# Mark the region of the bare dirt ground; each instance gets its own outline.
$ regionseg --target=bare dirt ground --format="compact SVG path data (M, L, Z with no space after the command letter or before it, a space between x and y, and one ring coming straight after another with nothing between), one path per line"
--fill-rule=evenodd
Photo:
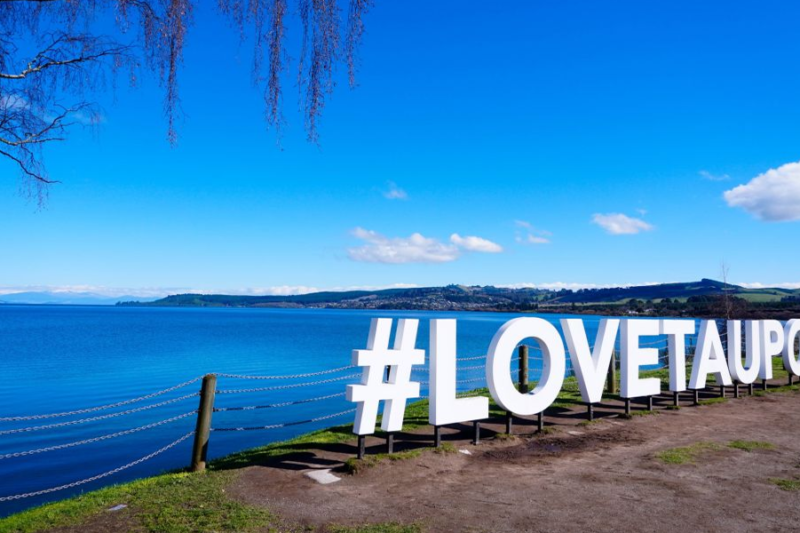
M800 393L790 392L758 397L746 397L708 406L686 406L676 411L665 410L671 399L659 400L657 415L619 418L620 405L607 404L596 411L601 420L581 426L586 411L581 407L545 418L551 432L537 436L534 422L515 423L516 438L508 440L488 438L476 446L470 445L471 426L447 428L444 440L472 453L427 453L404 461L384 461L355 475L343 474L340 482L323 486L303 476L310 468L335 468L354 453L353 445L339 445L287 458L276 464L245 468L228 493L250 504L268 507L290 522L324 530L328 524L349 525L390 522L421 524L425 531L444 532L578 532L761 532L800 531L800 492L783 491L769 480L775 478L800 480ZM693 464L667 464L655 457L658 452L701 442L717 443L720 447L701 453ZM432 428L398 436L397 450L431 445ZM748 452L727 446L736 439L769 442L774 448ZM368 440L368 454L385 452L385 442L376 438ZM487 424L484 437L505 430L500 419L497 424Z

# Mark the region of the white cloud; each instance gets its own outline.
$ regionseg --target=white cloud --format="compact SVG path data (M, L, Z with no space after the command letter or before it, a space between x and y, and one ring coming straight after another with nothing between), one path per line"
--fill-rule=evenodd
M627 216L621 213L610 213L608 214L595 214L592 219L592 223L596 224L604 229L610 234L614 235L629 234L636 234L645 231L650 231L655 228L651 225L643 220Z
M524 238L518 231L516 234L515 239L517 243L524 244L548 244L551 242L549 238L553 235L550 231L536 229L530 222L520 220L515 220L515 225L519 228L526 230L526 235Z
M722 175L713 174L705 170L701 170L699 173L700 176L707 180L712 181L727 181L731 179L728 174L720 174Z
M735 285L739 285L746 288L751 289L773 288L796 289L800 289L800 282L791 282L771 283L752 282L748 283L734 283Z
M598 284L570 282L558 282L535 283L527 282L503 285L498 285L498 287L515 289L524 288L529 288L547 290L552 290L556 291L564 289L574 290L585 289L620 288L635 286L642 286L657 285L661 282L649 282L634 284Z
M306 294L321 291L317 288L308 286L294 286L285 285L262 288L247 288L235 289L228 292L209 291L205 290L200 292L204 294L226 294L249 295L258 296L265 295L286 296Z
M65 295L89 294L111 298L123 296L134 296L144 298L159 298L171 294L175 294L175 291L182 290L186 293L186 289L157 287L123 288L89 285L71 285L61 286L39 285L26 285L24 286L0 286L0 295L24 293L29 292L46 292Z
M502 247L496 243L476 236L470 236L462 237L457 234L452 234L450 238L451 243L465 250L474 252L487 253L499 253L503 251Z
M528 244L548 244L551 242L548 238L531 234L528 234L526 240Z
M393 200L408 200L408 194L402 189L398 187L396 183L390 181L388 184L388 189L383 192L383 196L388 199Z
M450 243L445 243L437 239L425 237L419 233L415 233L406 238L402 237L390 238L376 232L359 227L353 230L352 235L365 242L362 246L347 249L348 257L354 261L393 264L416 263L441 263L454 261L461 256L462 252L497 253L502 251L502 247L497 244L482 238L473 236L462 237L457 234L453 234L450 239Z
M343 286L324 288L299 285L287 285L264 287L225 288L162 287L126 288L84 285L60 286L41 285L31 286L0 286L0 296L14 294L33 292L40 293L49 293L67 296L71 295L88 294L101 297L114 298L118 297L159 298L177 294L215 294L257 296L284 296L299 295L317 292L328 291L338 292L360 290L379 290L395 288L414 288L420 285L405 283L396 283L391 285L363 286Z
M800 220L800 162L783 165L776 169L772 169L754 178L749 182L724 192L724 198L730 207L740 207L758 219L765 221L789 221Z
M351 234L367 243L362 246L348 249L348 256L353 260L361 262L371 262L392 264L415 263L438 263L454 261L460 256L460 251L457 246L443 243L437 239L427 238L417 232L406 238L389 238L376 232L357 227Z
M0 95L0 109L4 110L23 109L28 109L30 105L27 99L21 96L13 94L7 95Z

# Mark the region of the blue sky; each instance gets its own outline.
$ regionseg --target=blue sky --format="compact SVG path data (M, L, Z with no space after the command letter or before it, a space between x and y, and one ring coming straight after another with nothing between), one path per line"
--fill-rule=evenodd
M322 120L320 147L306 142L291 69L285 82L287 126L280 149L264 121L261 93L250 84L250 48L209 8L200 8L189 37L181 79L184 115L177 148L167 146L158 83L146 77L135 91L121 85L113 96L100 96L104 120L97 132L80 132L45 154L51 175L64 183L54 187L43 211L20 196L15 167L0 160L0 286L4 292L43 287L145 295L191 290L263 293L366 286L465 284L608 285L720 278L720 262L727 262L733 283L800 284L800 164L800 98L800 3L781 1L642 1L429 2L377 2L367 18L358 89L348 89L342 68ZM297 19L290 20L289 39L296 39Z

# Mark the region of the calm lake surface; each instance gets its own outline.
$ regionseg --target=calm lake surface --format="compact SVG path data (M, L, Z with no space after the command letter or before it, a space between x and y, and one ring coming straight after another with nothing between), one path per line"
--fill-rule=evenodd
M519 314L462 312L153 308L58 306L0 306L0 418L56 413L116 403L166 389L208 373L259 375L302 374L349 366L351 350L365 347L372 317L420 318L417 347L428 350L429 318L458 318L458 358L484 355L496 330L505 322ZM76 442L166 420L197 409L197 396L155 408L100 420L34 431L8 432L18 429L62 423L136 409L198 392L199 381L170 392L120 407L69 416L19 421L0 421L0 497L50 488L89 478L139 459L167 445L194 429L194 415L159 426L103 441L29 455L8 457L15 453ZM0 503L0 515L128 480L189 465L191 437L154 458L106 478L51 494ZM263 426L305 420L354 408L342 395L324 401L267 409L214 413L213 427ZM208 455L214 457L292 437L318 428L353 422L353 413L328 420L268 430L212 433ZM345 384L358 381L352 377L331 382L280 390L217 395L216 407L254 406L294 401L345 392ZM271 381L219 378L218 389L244 389L312 382L349 376L358 368L314 377ZM483 364L481 360L460 363L460 391L484 386L484 369L466 369ZM582 316L592 345L600 317ZM568 315L540 315L560 328L558 320ZM428 380L424 367L413 372L413 379ZM537 378L536 363L532 362L532 379Z

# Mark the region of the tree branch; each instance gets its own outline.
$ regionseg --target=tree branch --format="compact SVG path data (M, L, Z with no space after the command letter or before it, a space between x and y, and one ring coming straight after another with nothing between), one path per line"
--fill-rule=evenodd
M0 149L0 155L7 157L17 163L24 174L37 181L44 184L53 184L60 183L59 181L47 179L42 175L38 173L28 169L27 165L20 159L16 157L10 153Z
M37 74L50 68L61 66L71 66L77 64L99 60L105 57L117 56L125 54L131 48L122 46L106 50L93 54L80 56L62 60L52 59L46 54L51 51L56 50L55 46L64 40L59 38L29 62L26 68L18 74L0 73L0 79L17 80L24 79L33 74ZM37 64L37 61L44 59L45 62ZM2 2L11 0L0 0Z

